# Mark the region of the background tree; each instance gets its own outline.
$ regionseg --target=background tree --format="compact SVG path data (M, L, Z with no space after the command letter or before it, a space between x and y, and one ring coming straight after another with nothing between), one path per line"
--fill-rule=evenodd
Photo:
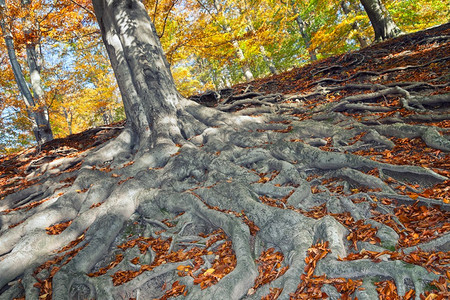
M95 16L89 1L60 1L56 4L37 0L23 2L11 1L5 2L5 8L2 12L5 28L10 34L5 35L8 43L0 43L0 56L4 59L8 58L1 66L2 73L0 93L4 100L3 113L0 118L5 118L5 128L0 129L5 134L10 131L22 132L24 137L18 144L2 138L0 152L7 152L33 142L26 134L32 129L53 133L57 138L83 130L95 124L99 125L104 123L102 116L111 115L113 120L118 120L123 115L115 80L103 47L99 42L99 31L95 24ZM15 72L8 61L10 56L15 58ZM25 115L27 111L38 119L41 125ZM12 74L17 74L22 84L18 85ZM39 136L48 136L41 143L51 138L49 134L40 132ZM21 99L27 99L26 103ZM71 126L67 123L71 120Z
M25 19L22 32L25 40L27 57L30 72L30 76L32 91L28 86L20 64L17 59L16 52L10 26L13 21L8 21L8 15L14 16L19 12L24 10L29 12L29 8L24 5L13 7L13 13L10 12L11 8L7 7L5 1L0 0L0 25L5 42L10 62L16 82L25 103L27 113L32 123L32 129L36 140L38 144L42 144L53 139L53 136L49 121L48 110L43 99L43 93L40 81L40 67L38 63L36 48L39 43L39 37L33 29L32 24L30 20Z

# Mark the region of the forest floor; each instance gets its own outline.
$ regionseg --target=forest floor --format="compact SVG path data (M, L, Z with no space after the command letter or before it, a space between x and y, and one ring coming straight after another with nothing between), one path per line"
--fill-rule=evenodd
M326 152L352 154L395 166L416 166L434 172L436 181L414 172L395 177L396 171L381 170L376 167L364 168L358 173L352 169L340 168L327 173L324 166L307 172L310 191L304 193L325 201L310 201L311 207L303 207L290 198L293 192L278 197L275 193L259 196L261 203L283 209L289 209L316 220L330 215L347 229L346 236L351 251L341 261L371 260L373 265L388 261L400 261L420 266L437 275L418 296L413 288L399 292L392 278L379 277L374 283L380 299L450 299L450 153L450 23L379 43L361 50L327 58L280 74L237 85L228 90L196 97L197 101L222 111L251 116L274 112L287 118L273 122L282 129L264 129L288 134L291 143L303 143ZM63 194L77 179L73 174L82 166L84 157L105 142L119 135L124 126L123 122L93 129L0 158L0 240L10 230L27 220L9 217L14 213L27 212L53 198L49 197L34 201L43 181L53 176L59 180L54 190ZM118 248L110 262L87 276L110 274L115 287L128 282L146 270L129 271L117 270L125 256L120 252L138 245L142 254L151 246L155 258L147 270L152 270L167 262L178 263L174 269L180 277L192 276L194 284L205 289L217 283L235 268L236 256L225 233L219 230L202 236L207 246L216 245L214 249L191 247L189 251L173 250L171 239L132 236ZM329 276L315 272L317 263L331 252L326 240L311 245L306 254L304 273L298 275L298 289L290 295L291 299L319 299L341 297L345 299L363 294L363 280ZM62 254L43 263L31 272L41 299L52 299L52 277L82 249L83 235L61 250ZM246 296L251 297L261 286L270 284L290 269L281 250L276 245L261 251L255 261L259 275ZM332 211L326 200L342 196L352 200L347 209L365 202L372 215L360 213L361 218L356 219L351 211ZM179 280L163 286L163 299L187 294L187 288ZM273 182L275 187L289 187L275 181L280 172L275 170L264 172L253 170L259 178L257 185ZM247 224L253 237L259 229L242 211L233 211L211 206L211 208L234 215ZM68 221L50 225L46 229L48 235L60 235L72 222ZM152 222L168 233L179 216ZM20 277L0 290L0 295L24 295L10 291L22 281ZM35 189L25 199L9 201L16 192ZM379 230L383 224L392 231L387 235L397 240L384 241ZM262 299L277 299L282 289L274 287ZM323 127L310 127L315 121L328 123ZM205 263L204 256L215 256L211 263ZM105 165L100 171L115 173ZM290 122L305 123L294 128ZM137 255L130 263L138 265ZM391 213L381 213L386 206ZM7 254L0 254L0 263ZM87 190L76 190L80 195ZM94 202L92 208L102 205ZM344 182L340 178L352 178Z

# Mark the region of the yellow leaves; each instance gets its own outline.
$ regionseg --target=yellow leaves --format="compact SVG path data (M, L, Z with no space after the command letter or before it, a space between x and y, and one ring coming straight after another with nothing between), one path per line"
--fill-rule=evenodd
M203 274L204 275L208 275L214 273L215 269L214 268L210 268L206 270Z

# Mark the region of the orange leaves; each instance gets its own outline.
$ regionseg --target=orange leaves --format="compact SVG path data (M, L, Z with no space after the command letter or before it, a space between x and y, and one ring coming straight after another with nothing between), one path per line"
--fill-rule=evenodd
M218 282L222 278L229 273L235 268L236 264L236 258L233 252L230 241L226 241L226 242L219 246L216 252L216 257L211 268L207 269L201 269L201 271L196 277L191 270L188 274L194 278L194 284L199 284L202 290ZM200 269L198 264L193 269L193 271Z
M304 212L303 214L307 216L315 219L319 219L328 214L326 207L326 203L321 204L323 205L316 206L311 208L308 212Z
M305 259L306 264L304 273L301 276L301 281L295 293L290 295L292 300L299 299L305 300L312 299L324 299L328 297L328 295L320 290L324 284L332 284L342 296L342 299L350 299L350 295L362 284L362 280L354 280L342 278L336 278L330 279L325 275L318 276L314 275L315 268L318 261L323 258L331 251L328 247L328 242L324 242L322 243L318 243L309 248L307 256Z
M271 181L277 177L280 172L280 171L275 170L269 173L260 173L256 174L261 178L256 182L259 183L265 183ZM252 171L254 171L253 169Z
M449 299L450 297L450 273L447 269L445 276L440 276L439 280L435 280L430 284L433 286L438 290L428 291L425 292L425 296L421 295L420 296L421 300L440 300Z
M2 157L0 157L0 174L2 174L0 181L0 199L8 195L26 188L38 183L39 179L28 180L24 179L32 170L37 170L46 163L49 163L63 157L75 157L81 154L81 152L104 142L117 135L121 131L117 130L107 130L91 129L91 130L62 139L56 139L43 145L39 152L36 147L30 148L16 154ZM78 170L82 164L82 160L59 173L69 173ZM50 198L37 201L13 210L25 209L29 209L44 202L49 200ZM74 178L66 181L67 186L73 183ZM123 125L123 123L118 123L110 127ZM55 168L60 168L60 166L55 166Z
M270 293L269 294L261 298L261 300L273 300L277 299L280 294L281 294L282 290L281 288L271 288L269 289Z
M171 239L164 240L160 238L146 237L138 237L127 242L117 246L120 249L125 250L130 248L137 247L143 255L151 248L156 256L151 264L141 264L139 270L118 270L111 276L114 286L120 285L129 281L146 271L151 271L155 268L162 265L172 263L179 263L188 260L192 261L181 264L176 267L179 276L190 276L194 278L194 283L199 284L202 289L206 288L216 283L235 268L236 262L236 258L233 251L231 242L226 240L227 238L223 231L218 230L205 237L211 236L206 243L206 248L193 247L188 250L181 249L169 252L172 241ZM118 254L115 259L107 266L102 268L95 272L88 274L88 276L93 277L101 276L118 265L124 258L124 254ZM162 299L169 297L188 293L185 286L175 282ZM214 260L211 267L207 269L202 267L205 263L203 259L204 255L215 255ZM213 251L207 249L220 240L225 240L225 241ZM140 257L135 257L129 261L135 265L139 266L140 262Z
M258 266L258 270L259 274L255 281L253 288L255 290L260 286L271 282L284 274L288 270L289 266L280 267L282 262L283 262L284 258L283 254L279 252L275 252L275 248L270 248L261 253L260 257L256 261Z
M185 285L182 285L178 282L180 281L176 281L172 284L172 288L165 293L159 300L165 300L170 298L171 297L175 297L179 295L183 295L186 296L188 291Z
M393 281L389 280L385 280L387 281L376 282L375 284L377 287L377 291L379 295L379 299L382 300L399 300L401 299L397 293L397 289ZM414 291L410 290L405 296L409 294L410 297L411 292L412 292L414 296ZM413 299L408 297L403 299Z
M60 181L60 183L65 183L62 187L58 188L60 189L64 188L69 187L73 184L76 178L76 176L72 176Z
M200 284L200 287L203 289L216 283L227 274L233 270L236 264L236 258L232 249L230 241L226 241L218 247L215 252L205 250L217 242L226 238L225 234L219 229L207 242L206 247L208 247L202 251L209 255L216 254L214 261L209 269L201 268L204 262L200 255L203 253L200 253L193 258L195 262L194 267L188 266L183 266L184 270L178 275L183 276L189 275L194 278L194 284ZM199 275L194 275L195 271Z
M25 205L12 209L7 209L3 211L2 212L2 213L7 214L11 212L12 211L16 211L24 209L29 210L49 200L50 200L50 198L46 198L39 201L33 202L29 204Z
M419 206L417 202L413 205L409 206L403 205L395 209L395 214L406 228L402 230L394 228L400 236L399 241L399 247L409 247L434 239L450 230L450 224L448 221L450 218L450 212L444 211L437 207L433 207Z
M46 228L46 230L47 234L52 235L57 235L64 231L72 222L72 220L56 224Z
M289 125L287 128L278 130L273 130L274 132L285 133L291 132L293 128L293 126Z
M373 228L371 224L364 224L364 220L359 220L352 226L356 227L356 230L351 230L350 234L347 236L347 240L351 241L352 242L352 246L357 250L357 241L367 241L372 244L378 244L382 241L376 236L376 234L378 230L377 228Z
M104 202L98 202L100 203L95 203L90 206L90 209L101 206L103 203Z
M358 253L352 253L343 258L338 258L343 261L347 261L363 259L370 259L375 262L380 262L382 259L401 260L407 263L418 265L423 267L429 271L438 274L445 274L447 271L447 266L450 261L450 253L446 252L438 251L440 252L433 251L429 252L423 251L419 249L415 251L408 254L404 254L403 252L398 252L387 250L380 252L374 251L362 250Z
M256 182L259 183L265 183L269 181L269 178L267 177L262 177Z
M191 194L200 199L208 208L227 213L235 215L237 217L241 218L244 223L249 227L250 233L253 236L260 230L256 224L246 216L244 210L239 213L231 210L221 209L219 207L215 206L211 206L204 202L202 198L197 194L191 191Z
M367 132L361 132L361 133L357 135L352 138L350 143L349 144L349 145L353 145L354 144L367 134Z
M37 282L33 285L40 290L39 295L39 299L52 300L52 280L54 276L60 269L60 268L66 264L82 250L87 244L85 245L67 252L63 255L57 256L41 265L34 271L33 275ZM58 251L58 253L64 252L75 247L77 245L84 240L84 233L75 240L71 242L66 246ZM49 271L47 279L41 279L36 275L46 268Z
M401 165L415 165L433 169L435 172L448 177L448 170L450 166L449 162L450 160L450 154L434 149L429 148L420 138L415 138L411 139L405 138L390 138L395 143L395 147L391 150L385 150L378 152L372 149L370 151L364 150L353 152L355 154L365 156L373 156L375 160L392 164ZM438 195L441 199L445 198L445 193Z
M124 183L129 180L135 178L132 176L130 177L129 177L118 182L117 184L120 185Z
M427 189L423 191L420 195L421 196L429 198L442 199L443 203L450 204L450 180L446 180L446 181L437 184L432 187Z
M355 220L350 215L350 213L346 213L338 214L329 214L332 216L348 229L350 230L350 234L347 236L347 240L351 241L353 246L357 251L357 241L367 241L372 244L376 244L381 242L379 238L376 235L378 228L374 227L370 224L364 224L364 220L353 221Z

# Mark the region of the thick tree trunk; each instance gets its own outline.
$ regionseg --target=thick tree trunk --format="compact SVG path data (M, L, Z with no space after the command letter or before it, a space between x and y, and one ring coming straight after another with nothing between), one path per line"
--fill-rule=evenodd
M398 36L401 32L401 31L392 19L389 13L380 0L360 0L369 18L375 33L375 41L379 41L387 39Z
M30 59L30 54L27 46L27 56L30 69L30 74L33 90L35 94L38 98L34 98L28 86L19 63L16 56L13 39L7 24L6 25L4 11L0 11L0 25L4 38L9 58L18 88L23 97L26 107L28 115L32 123L32 128L36 141L40 145L53 139L53 136L49 121L48 114L45 108L40 105L39 101L39 93L44 94L40 86L40 76L38 72L36 75L37 69L37 65L33 59ZM4 0L0 0L0 9L6 8Z
M101 29L102 35L121 93L127 119L134 131L139 133L140 137L151 137L152 143L156 143L181 135L176 122L176 112L180 97L177 91L158 37L144 6L141 1L135 0L120 1L104 0L94 0L93 3L96 15Z

